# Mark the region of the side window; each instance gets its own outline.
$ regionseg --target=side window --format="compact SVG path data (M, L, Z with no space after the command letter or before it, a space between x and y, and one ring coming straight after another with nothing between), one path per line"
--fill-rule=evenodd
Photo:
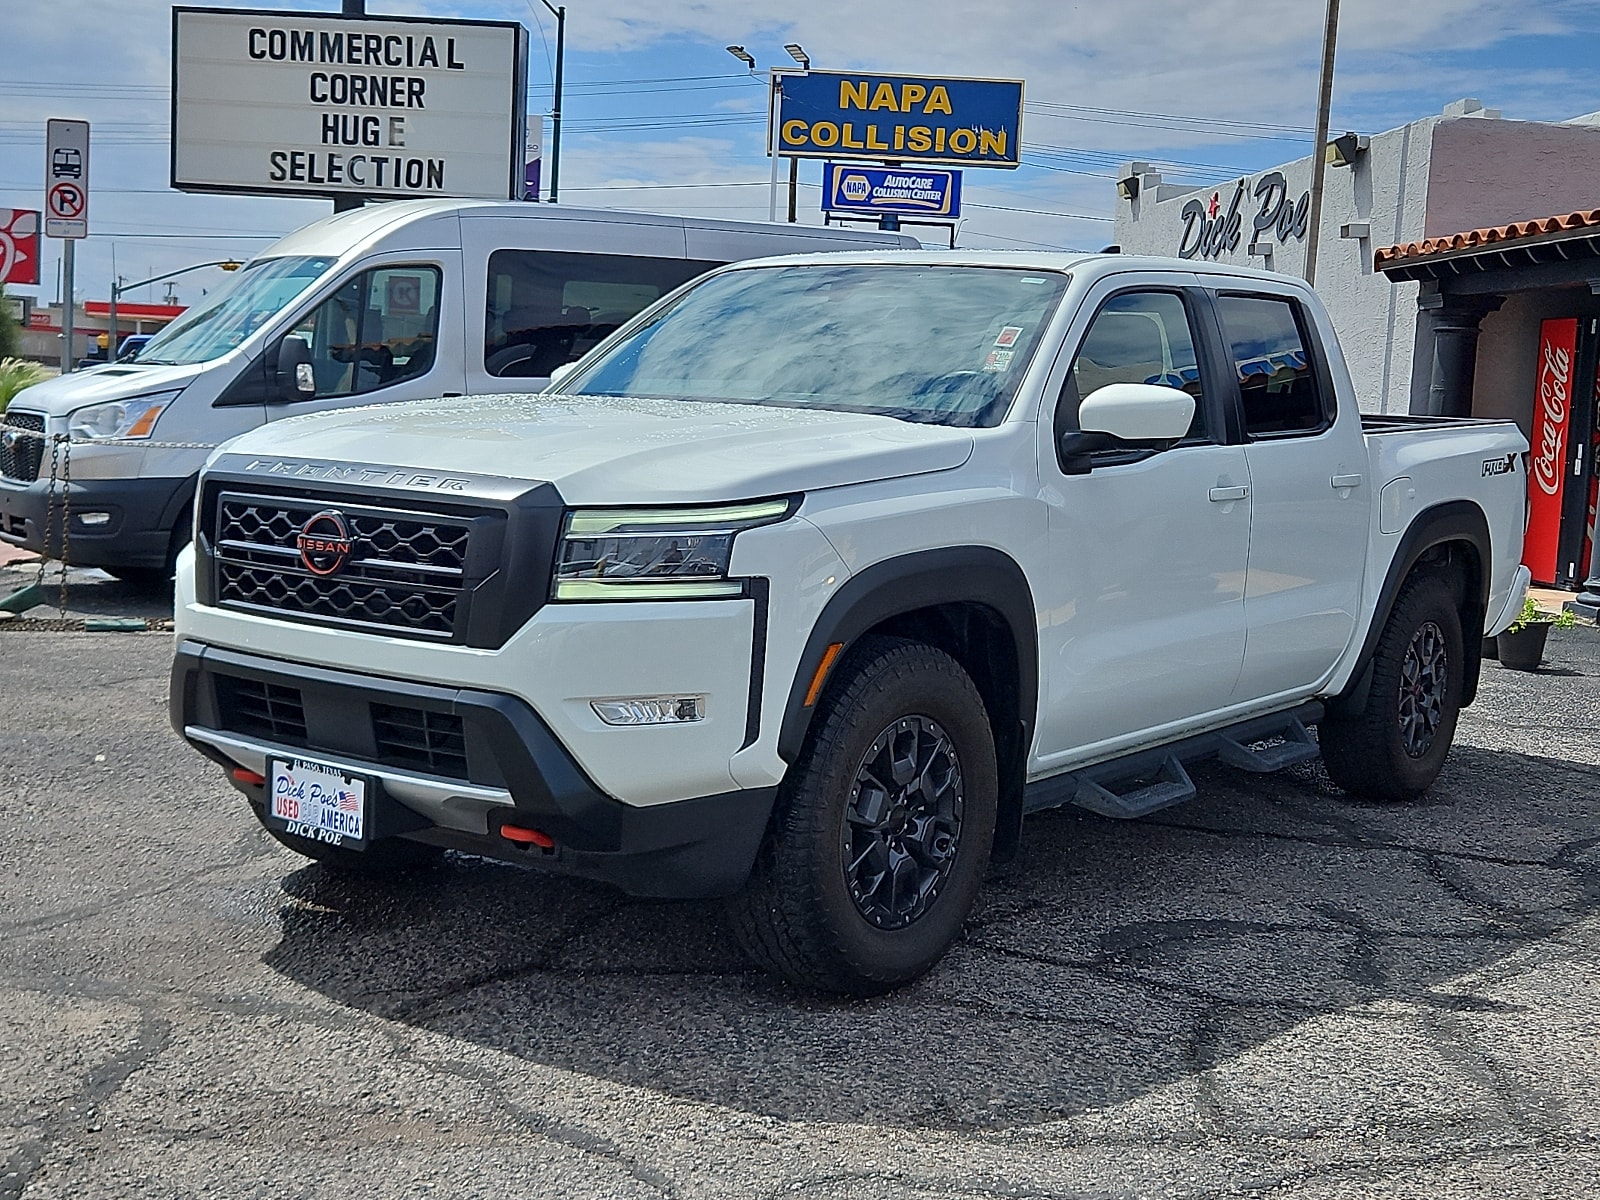
M1144 383L1164 385L1182 390L1195 397L1197 410L1185 440L1205 440L1208 436L1200 372L1189 319L1181 296L1170 292L1128 292L1110 298L1095 315L1073 361L1058 408L1057 433L1077 428L1077 407L1089 394L1110 383Z
M434 361L438 323L439 269L421 265L372 269L355 277L310 312L292 331L310 344L317 399L366 393L425 374Z
M1317 433L1330 423L1314 366L1308 355L1297 304L1278 298L1222 295L1217 298L1217 308L1232 355L1240 389L1245 430L1251 438Z
M489 257L485 343L485 370L498 377L533 378L548 376L555 367L576 360L609 334L661 296L719 264L694 260L501 249Z

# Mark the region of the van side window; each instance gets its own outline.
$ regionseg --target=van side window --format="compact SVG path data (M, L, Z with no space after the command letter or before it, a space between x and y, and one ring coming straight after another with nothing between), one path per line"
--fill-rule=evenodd
M438 325L439 269L420 265L372 269L349 281L306 316L292 332L309 343L316 386L315 399L373 392L398 382L422 376L433 365Z
M556 366L575 360L662 295L720 264L694 260L540 251L502 250L492 253L489 260L485 341L485 370L493 376L521 378L547 377Z
M1314 365L1307 351L1298 306L1285 299L1257 296L1219 295L1216 302L1238 378L1246 433L1253 438L1312 434L1327 428L1329 416Z
M1058 407L1057 434L1077 428L1077 408L1085 397L1110 383L1135 383L1165 385L1181 390L1196 398L1195 415L1185 440L1203 440L1208 438L1200 372L1190 323L1182 298L1173 292L1126 292L1108 299L1095 315L1073 361Z

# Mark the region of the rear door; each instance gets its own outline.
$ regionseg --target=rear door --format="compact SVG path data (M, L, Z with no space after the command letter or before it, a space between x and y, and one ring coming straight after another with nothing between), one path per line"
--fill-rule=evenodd
M1356 404L1338 405L1330 359L1321 349L1332 330L1316 328L1310 309L1291 292L1264 287L1246 292L1220 291L1213 301L1231 368L1229 390L1243 430L1253 509L1245 608L1247 634L1243 668L1234 697L1241 702L1312 689L1325 678L1355 634L1368 542L1372 487Z
M1250 534L1251 508L1244 448L1228 442L1214 344L1198 335L1205 302L1190 275L1152 272L1114 276L1090 293L1083 310L1093 315L1067 339L1068 364L1051 423L1048 406L1042 414L1041 484L1049 515L1047 584L1039 600L1043 695L1038 720L1036 768L1047 771L1159 728L1181 726L1225 706L1235 687L1244 654L1244 589ZM1118 382L1162 383L1197 396L1196 419L1184 441L1161 452L1130 446L1096 455L1089 474L1066 474L1058 452L1061 432L1076 429L1080 399L1102 386Z

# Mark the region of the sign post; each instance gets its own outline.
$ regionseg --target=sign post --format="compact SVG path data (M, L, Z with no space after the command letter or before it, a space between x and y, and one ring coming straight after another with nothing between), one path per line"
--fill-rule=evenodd
M61 367L63 373L70 373L75 367L74 340L75 311L74 290L74 241L88 236L89 139L91 130L87 121L51 119L47 121L45 235L64 240L62 265L63 285L63 337Z

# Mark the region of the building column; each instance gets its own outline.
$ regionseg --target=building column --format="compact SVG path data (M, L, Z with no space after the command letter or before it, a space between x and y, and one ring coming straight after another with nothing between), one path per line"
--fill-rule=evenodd
M1590 561L1588 565L1588 576L1581 591L1574 601L1568 602L1565 607L1579 617L1594 621L1600 621L1600 528L1597 528L1591 549Z
M1425 292L1418 298L1418 306L1431 317L1430 325L1433 338L1432 368L1424 415L1455 417L1471 416L1478 339L1483 317L1500 307L1504 298L1499 296L1448 296L1435 292Z

